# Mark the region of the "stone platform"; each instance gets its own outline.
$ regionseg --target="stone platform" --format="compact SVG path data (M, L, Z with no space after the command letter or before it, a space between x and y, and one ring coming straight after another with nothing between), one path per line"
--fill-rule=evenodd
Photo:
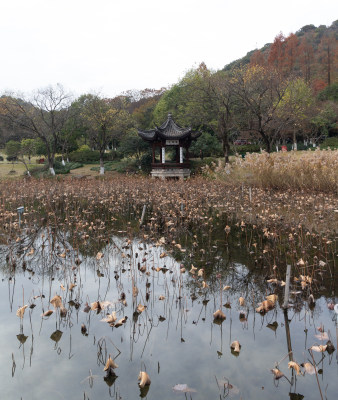
M151 178L167 179L171 178L178 179L182 179L189 178L190 176L190 169L186 168L157 168L153 168L151 172Z

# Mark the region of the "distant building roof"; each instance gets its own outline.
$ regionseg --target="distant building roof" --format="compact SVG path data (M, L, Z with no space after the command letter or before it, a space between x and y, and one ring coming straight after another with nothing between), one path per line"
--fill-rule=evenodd
M141 138L147 141L151 142L163 139L165 140L170 139L175 140L182 139L186 138L190 136L192 140L197 139L201 133L192 131L191 127L183 128L176 124L172 117L170 112L167 119L161 126L151 130L138 130L138 133Z

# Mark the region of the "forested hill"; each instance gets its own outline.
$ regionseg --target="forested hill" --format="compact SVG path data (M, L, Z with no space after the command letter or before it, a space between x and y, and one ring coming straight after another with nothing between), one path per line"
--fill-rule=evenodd
M328 27L321 25L317 27L313 25L306 25L300 29L296 33L292 33L286 37L283 33L279 33L275 38L274 42L265 44L261 49L248 52L243 58L234 61L224 67L225 71L230 70L237 66L249 64L268 65L273 65L285 75L295 74L304 78L312 86L315 91L319 91L326 86L338 80L337 64L338 60L337 50L338 36L338 19Z

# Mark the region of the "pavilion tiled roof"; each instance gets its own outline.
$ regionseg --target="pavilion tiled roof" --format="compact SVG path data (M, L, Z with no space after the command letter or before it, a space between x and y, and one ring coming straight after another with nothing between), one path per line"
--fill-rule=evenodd
M193 132L191 128L192 127L182 128L173 120L171 112L170 114L169 112L167 120L163 124L156 128L151 130L138 130L139 136L143 139L150 142L161 139L168 140L168 139L175 140L183 139L190 136L192 140L196 139L200 136L200 132Z

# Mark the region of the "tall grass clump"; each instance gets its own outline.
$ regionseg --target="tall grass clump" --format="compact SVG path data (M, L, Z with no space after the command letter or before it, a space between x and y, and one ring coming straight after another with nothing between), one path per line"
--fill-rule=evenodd
M263 188L299 190L311 190L327 192L336 192L338 188L338 150L318 150L314 151L298 152L282 152L269 154L265 152L259 154L255 153L247 154L245 158L237 156L232 164L224 169L220 165L215 171L216 176L222 179L233 183L240 182Z

